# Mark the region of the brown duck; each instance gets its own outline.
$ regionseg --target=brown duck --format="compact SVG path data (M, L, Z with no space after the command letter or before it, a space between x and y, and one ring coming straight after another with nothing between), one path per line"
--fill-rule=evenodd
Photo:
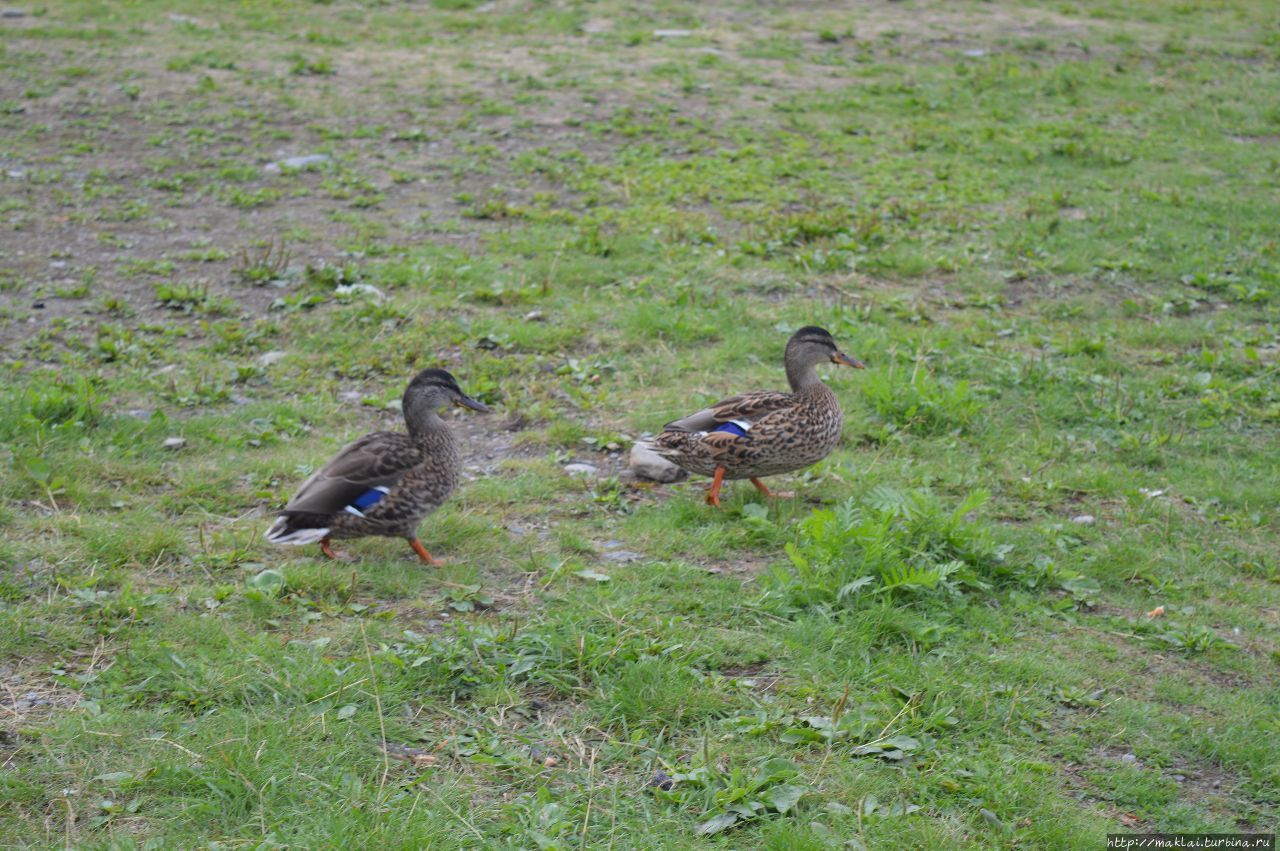
M836 395L817 377L816 366L827 361L861 369L865 364L842 353L827 330L810 325L795 332L786 345L784 362L791 393L760 391L736 395L667 425L651 443L654 451L690 472L714 477L705 501L718 508L721 487L724 479L748 479L767 496L774 496L759 478L802 469L826 457L835 447L841 434L843 415Z
M342 449L336 457L306 480L266 533L267 540L277 544L303 545L318 542L325 557L336 558L330 540L373 536L404 537L424 564L438 564L417 538L417 527L425 517L440 507L455 488L460 477L461 461L453 433L437 413L440 408L451 404L487 413L488 407L463 393L451 373L441 369L427 369L415 376L403 395L402 408L408 434L384 431L367 434Z

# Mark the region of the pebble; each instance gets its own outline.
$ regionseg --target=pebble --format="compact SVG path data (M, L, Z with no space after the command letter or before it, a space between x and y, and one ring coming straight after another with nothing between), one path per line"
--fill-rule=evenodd
M362 283L354 283L356 284L343 285L336 287L333 291L335 295L340 296L352 295L357 293L370 295L379 300L386 300L386 295L382 291L373 285Z
M1131 752L1128 752L1121 756L1121 762L1132 763L1137 762L1137 758L1135 754Z
M1092 525L1096 522L1096 518L1092 515L1079 515L1071 518L1071 522L1080 525Z
M327 155L319 154L290 157L285 159L269 163L263 169L268 172L276 173L281 171L285 168L298 169L327 162L331 158Z
M527 528L519 524L513 524L515 523L506 525L507 532L518 537L522 537L527 534Z
M686 476L685 471L665 458L659 455L647 444L643 442L637 442L632 447L629 458L629 468L636 476L658 482L668 483L676 481Z
M671 789L674 784L674 780L664 770L658 769L647 783L649 787L657 788L666 791Z
M591 464L579 463L565 464L562 470L569 475L595 476L598 472L598 468Z
M533 322L542 321L546 318L541 310L533 310L524 315L524 320L528 322Z
M27 13L25 10L16 8L6 8L0 11L0 17L7 18L16 18L25 17Z
M982 49L971 49L963 51L963 55L974 58L979 58L986 55L986 51Z
M162 446L167 449L176 450L185 446L187 442L185 438L174 436L164 440Z
M278 350L273 350L262 354L258 359L259 366L268 367L278 362L287 356L287 352Z
M627 564L640 561L645 558L643 554L626 550L614 550L603 554L602 558L607 561L622 564Z
M687 37L692 35L692 31L684 29L658 29L653 32L654 38L670 38Z

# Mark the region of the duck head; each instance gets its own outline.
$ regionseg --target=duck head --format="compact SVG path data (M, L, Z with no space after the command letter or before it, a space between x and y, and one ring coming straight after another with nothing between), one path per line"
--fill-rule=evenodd
M788 341L784 356L784 362L789 382L794 391L819 381L815 368L826 361L859 369L865 368L864 362L842 353L829 332L816 326L806 326L796 331Z

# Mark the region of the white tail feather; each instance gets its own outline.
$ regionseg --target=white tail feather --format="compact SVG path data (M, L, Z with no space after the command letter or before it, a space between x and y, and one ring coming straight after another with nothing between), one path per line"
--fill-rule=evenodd
M329 534L330 530L326 528L314 528L290 529L288 516L280 516L266 532L264 536L270 543L288 545L305 545L319 542Z

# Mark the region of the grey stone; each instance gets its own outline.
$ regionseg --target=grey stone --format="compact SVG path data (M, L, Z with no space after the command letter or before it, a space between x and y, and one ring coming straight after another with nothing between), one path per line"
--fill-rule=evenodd
M1071 518L1071 522L1080 525L1092 525L1096 522L1096 518L1092 515L1079 515Z
M258 364L263 367L268 367L278 362L286 357L288 353L284 351L274 350L261 354L258 359Z
M5 8L0 11L0 17L7 18L18 18L26 16L27 12L25 10L17 8Z
M631 551L623 550L614 550L603 554L602 558L607 561L622 564L626 564L641 561L646 557L643 554Z
M293 169L300 169L308 166L321 164L329 161L330 156L322 154L307 155L291 157L269 163L264 167L265 171L273 173L279 172L286 168Z
M692 31L684 29L658 29L653 32L654 38L672 38L687 37L692 35Z
M687 475L684 470L658 454L646 442L636 442L630 452L629 467L633 473L639 477L662 483L673 482L683 478Z
M579 463L566 464L562 469L567 475L595 476L598 472L598 468L591 464Z
M185 438L175 436L164 439L162 446L167 449L176 450L185 446L187 442Z

